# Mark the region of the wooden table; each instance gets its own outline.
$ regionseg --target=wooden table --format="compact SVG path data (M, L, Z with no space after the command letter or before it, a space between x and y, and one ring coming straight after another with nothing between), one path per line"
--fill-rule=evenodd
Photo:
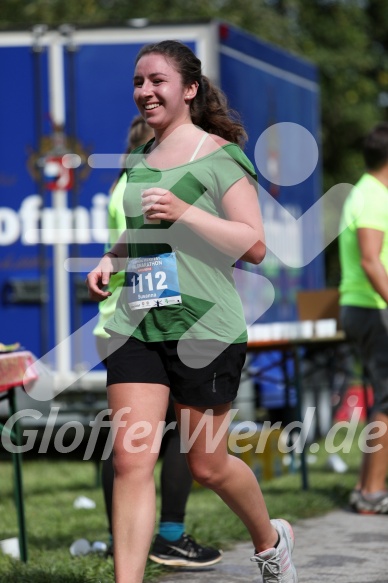
M281 351L283 363L289 358L293 360L294 370L293 378L289 377L286 366L282 366L286 391L286 407L291 407L288 398L291 386L295 386L296 396L296 409L297 421L303 421L302 413L303 376L301 370L302 351L309 348L314 348L315 350L324 349L331 347L335 347L347 341L343 331L338 331L334 336L326 337L292 338L288 339L270 340L248 341L248 352L252 353L256 353L272 351ZM304 490L308 490L308 476L304 443L300 454L302 486ZM276 363L281 365L281 362Z
M9 353L0 353L0 400L8 399L10 417L16 413L16 406L15 389L18 387L25 387L30 386L37 379L37 375L33 365L35 359L31 353L27 351L17 351ZM0 434L4 433L17 446L12 448L11 454L13 459L15 489L14 491L18 522L20 556L23 561L27 562L27 543L23 491L21 453L17 450L21 442L19 428L16 422L11 430L0 423Z

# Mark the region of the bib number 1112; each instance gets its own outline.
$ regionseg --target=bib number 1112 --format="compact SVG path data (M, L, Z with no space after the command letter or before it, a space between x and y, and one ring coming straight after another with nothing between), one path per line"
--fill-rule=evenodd
M129 283L132 290L132 293L137 294L135 293L151 292L155 290L162 290L167 289L167 285L165 284L166 278L166 273L163 271L158 271L154 273L151 272L146 274L140 273L138 274L134 273L129 276Z

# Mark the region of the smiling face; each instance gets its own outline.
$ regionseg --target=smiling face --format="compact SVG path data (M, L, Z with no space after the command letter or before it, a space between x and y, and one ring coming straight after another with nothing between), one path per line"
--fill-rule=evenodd
M173 65L173 62L167 59L162 55L157 53L150 53L141 57L137 63L134 76L134 99L140 113L151 127L156 131L160 130L173 129L179 125L191 122L190 111L190 102L196 94L198 84L194 83L187 87L183 87L181 75Z

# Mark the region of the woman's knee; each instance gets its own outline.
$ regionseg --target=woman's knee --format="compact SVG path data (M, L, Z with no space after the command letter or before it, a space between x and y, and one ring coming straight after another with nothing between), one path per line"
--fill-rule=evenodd
M142 455L134 453L130 453L121 450L115 451L114 449L113 458L113 467L115 476L138 475L143 478L147 476L153 476L154 469L157 457L153 456L152 454Z
M200 459L190 460L189 457L188 462L189 468L194 480L203 486L212 489L218 488L223 482L225 475L225 464L221 464L213 463L211 459Z

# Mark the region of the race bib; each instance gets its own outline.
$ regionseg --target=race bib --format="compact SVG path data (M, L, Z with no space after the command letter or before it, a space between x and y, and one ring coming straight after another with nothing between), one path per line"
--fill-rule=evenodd
M126 270L126 280L128 304L131 310L147 309L182 303L178 278L177 266L175 253L168 253L159 255L142 257L129 260Z

